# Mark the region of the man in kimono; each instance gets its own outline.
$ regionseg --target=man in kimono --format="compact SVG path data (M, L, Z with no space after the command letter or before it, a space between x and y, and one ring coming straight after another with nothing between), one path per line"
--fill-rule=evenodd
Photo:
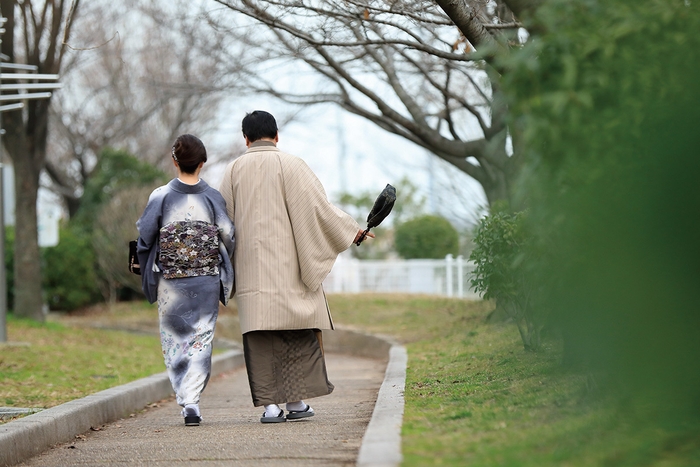
M335 387L328 381L321 341L321 329L333 329L333 323L322 286L339 253L350 247L361 236L362 230L353 218L330 203L319 180L302 159L282 152L277 148L278 130L273 115L263 111L254 111L243 118L242 129L248 151L227 166L220 190L226 202L228 213L237 228L237 239L234 253L235 293L243 339L245 360L254 406L265 406L261 423L274 423L314 416L314 410L302 400L330 394ZM286 402L287 415L279 406Z

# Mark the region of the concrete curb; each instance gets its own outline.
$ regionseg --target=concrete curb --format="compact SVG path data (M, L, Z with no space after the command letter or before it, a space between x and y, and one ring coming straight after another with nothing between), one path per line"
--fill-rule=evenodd
M401 431L404 409L404 396L407 362L407 353L405 347L397 345L393 345L390 350L390 356L383 383L380 388L378 396L371 419L362 441L356 465L363 467L394 467L400 465L402 461L401 444Z
M10 466L21 462L40 453L54 445L71 441L79 434L101 425L117 420L144 408L149 404L170 397L173 393L167 374L164 372L123 385L112 388L0 425L0 466ZM363 439L357 464L364 467L397 466L401 461L401 439L400 434L404 403L403 392L405 383L406 353L404 348L395 344L391 338L369 335L351 330L343 329L323 332L324 351L379 359L388 362L384 381L381 387L371 420ZM235 348L212 358L212 376L233 370L244 365L243 352Z
M388 361L384 380L380 388L371 419L363 437L356 465L360 467L396 467L402 462L401 444L401 431L404 409L404 396L407 362L407 353L405 348L388 336L370 335L348 329L339 329L329 332L323 331L325 351L379 359Z

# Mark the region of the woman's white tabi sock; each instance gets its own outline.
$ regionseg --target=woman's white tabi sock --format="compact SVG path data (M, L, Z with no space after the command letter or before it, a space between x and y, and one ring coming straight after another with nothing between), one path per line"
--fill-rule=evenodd
M187 416L197 416L201 418L201 415L200 410L198 404L187 404L182 410L182 415L186 417Z

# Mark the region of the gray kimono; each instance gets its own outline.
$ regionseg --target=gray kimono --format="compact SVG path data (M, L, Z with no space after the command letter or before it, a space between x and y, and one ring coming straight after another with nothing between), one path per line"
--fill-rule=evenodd
M234 249L234 225L228 217L225 202L220 193L201 180L195 185L189 185L176 179L153 191L143 214L137 223L140 235L138 240L137 251L142 269L142 284L144 292L151 303L157 300L162 348L167 371L178 402L182 406L199 403L200 396L210 378L212 345L220 301L225 304L233 286L233 272L231 260Z

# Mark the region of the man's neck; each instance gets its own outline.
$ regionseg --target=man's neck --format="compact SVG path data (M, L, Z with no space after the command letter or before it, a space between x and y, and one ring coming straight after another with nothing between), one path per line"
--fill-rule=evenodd
M250 143L248 147L271 146L272 146L276 147L276 143L275 140L266 138L262 138L262 139L257 140L254 142Z

